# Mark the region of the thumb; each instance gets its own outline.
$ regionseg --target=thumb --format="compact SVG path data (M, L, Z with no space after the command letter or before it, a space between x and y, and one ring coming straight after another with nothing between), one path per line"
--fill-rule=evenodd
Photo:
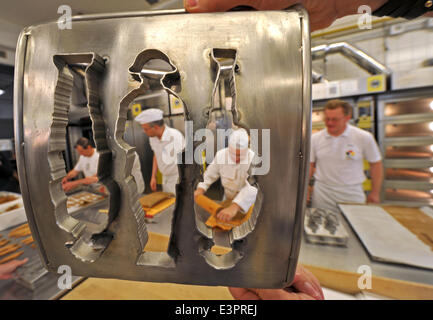
M248 2L248 0L234 0L236 1L228 0L184 0L184 6L187 11L192 12L211 12L226 11L232 8L242 4L242 2Z

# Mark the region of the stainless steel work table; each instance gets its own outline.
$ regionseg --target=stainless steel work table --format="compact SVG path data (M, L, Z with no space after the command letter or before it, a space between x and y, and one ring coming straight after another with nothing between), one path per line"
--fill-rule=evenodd
M433 270L419 268L396 264L373 261L369 256L367 251L343 215L339 212L339 219L346 229L349 236L347 244L347 247L340 247L327 245L309 244L303 237L302 241L299 260L302 264L326 269L343 271L353 273L358 273L358 268L363 265L370 266L373 277L379 277L404 281L433 286ZM363 274L359 273L359 277Z
M328 269L332 272L340 272L340 271L357 274L359 266L366 265L371 267L373 277L378 277L399 280L417 284L433 286L433 270L428 270L401 265L378 262L371 260L367 252L350 226L341 214L339 216L341 222L347 230L349 236L347 247L339 247L335 246L311 244L306 242L303 237L300 253L299 262L305 265L319 268ZM0 299L56 299L69 291L67 290L60 290L57 286L58 275L50 274L44 287L33 292L23 287L11 280L0 282ZM168 237L170 232L172 213L172 208L168 208L153 218L148 220L148 231L162 234ZM30 257L38 253L26 245L24 257ZM73 277L73 286L86 279L79 277ZM320 274L316 274L315 270L311 270L318 276L320 281L329 287ZM338 281L340 274L336 274L334 281ZM0 233L8 235L9 230L6 230ZM374 279L372 285L375 286Z

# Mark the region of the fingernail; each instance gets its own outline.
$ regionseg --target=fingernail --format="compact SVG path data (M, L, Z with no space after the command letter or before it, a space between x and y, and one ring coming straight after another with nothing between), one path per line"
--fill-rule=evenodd
M319 292L317 292L317 291L309 282L305 282L304 284L304 288L306 291L305 293L313 297L318 300L321 300L321 296Z
M191 9L192 8L194 8L198 6L198 0L186 0L187 7Z

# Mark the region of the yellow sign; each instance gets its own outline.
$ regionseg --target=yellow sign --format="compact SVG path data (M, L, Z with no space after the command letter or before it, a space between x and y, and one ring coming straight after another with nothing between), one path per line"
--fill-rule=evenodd
M132 107L132 113L134 117L138 116L142 111L142 109L141 104L134 104Z
M170 99L171 113L174 114L182 114L184 111L184 109L182 101L175 96L174 95L170 95Z
M364 129L368 129L372 127L371 117L369 116L360 116L358 120L358 127Z
M161 172L158 170L157 172L156 181L157 179L157 184L162 185L163 180L163 176Z
M363 186L363 190L366 191L371 191L372 187L372 184L370 179L368 179L364 181Z
M378 75L372 76L367 79L367 88L368 92L381 92L386 90L386 79L385 75L381 74L383 75Z
M365 100L367 101L359 101L357 104L358 108L370 108L371 106L371 101L369 100Z
M363 162L363 170L366 171L370 170L370 165L368 161L364 159Z

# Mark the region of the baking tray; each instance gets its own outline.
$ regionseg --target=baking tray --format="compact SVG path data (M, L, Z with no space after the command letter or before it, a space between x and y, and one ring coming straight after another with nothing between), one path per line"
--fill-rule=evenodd
M83 210L87 209L92 208L99 205L105 201L108 201L108 197L85 190L81 190L81 191L68 195L67 205L68 213L71 214L75 214ZM82 203L80 204L81 201L85 201L85 204Z
M16 199L2 204L0 204L0 231L4 230L17 225L26 221L27 219L23 202L21 195L16 193L8 192L2 191L4 192L0 192L0 197L8 195L16 197ZM17 206L17 208L13 210L6 212L4 211L13 206Z
M348 234L345 228L341 222L337 213L331 211L318 208L307 208L304 223L305 238L307 242L315 244L322 244L340 246L347 246ZM327 223L328 217L332 217L334 220L334 224L333 222L330 228Z
M405 265L433 270L433 251L412 233L398 222L380 206L368 205L355 205L339 204L339 208L350 224L366 249L372 259L378 261Z

